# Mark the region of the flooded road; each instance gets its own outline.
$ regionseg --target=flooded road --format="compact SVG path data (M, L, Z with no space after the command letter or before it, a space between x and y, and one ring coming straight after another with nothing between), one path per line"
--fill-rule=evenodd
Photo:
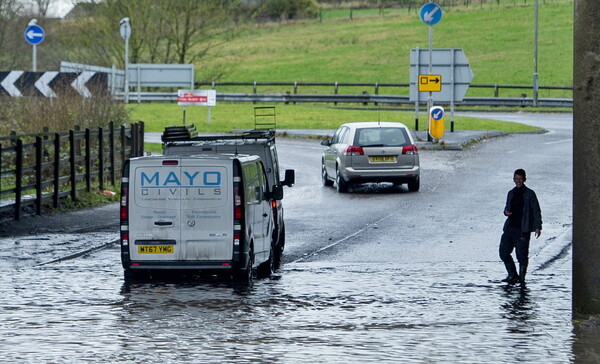
M510 287L487 281L489 264L403 264L289 263L274 279L258 281L250 291L237 291L223 281L162 281L127 284L123 282L118 249L114 247L72 260L36 267L18 267L2 280L0 304L2 308L0 352L6 362L254 362L397 362L479 362L482 357L487 362L530 362L563 363L573 359L573 337L570 316L570 269L567 258L555 263L552 269L537 273L531 288Z
M285 192L287 240L282 268L270 279L257 280L252 289L239 291L226 282L204 276L125 284L116 240L118 231L81 234L61 234L0 240L0 357L2 362L84 362L313 363L351 362L478 363L534 362L555 363L592 363L600 361L600 334L595 326L574 325L571 316L571 151L569 119L556 121L550 132L542 135L520 135L496 138L463 152L432 151L420 153L423 169L422 191L415 193L384 186L365 186L343 196L320 185L320 147L316 141L291 141L278 144L282 168L296 168L297 185ZM541 238L532 242L529 281L525 288L498 283L506 274L496 252L503 219L501 212L514 168L525 167L542 205L545 226Z

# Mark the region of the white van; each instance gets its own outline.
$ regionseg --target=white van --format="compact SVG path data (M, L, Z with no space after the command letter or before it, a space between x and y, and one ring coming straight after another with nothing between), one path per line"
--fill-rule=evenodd
M248 285L252 283L253 269L257 268L260 276L269 276L273 269L273 254L274 224L272 202L283 198L283 190L280 185L270 190L261 157L234 155L190 155L182 157L172 156L157 156L133 158L124 164L121 197L121 257L126 279L135 278L154 270L208 270L231 274L237 283Z

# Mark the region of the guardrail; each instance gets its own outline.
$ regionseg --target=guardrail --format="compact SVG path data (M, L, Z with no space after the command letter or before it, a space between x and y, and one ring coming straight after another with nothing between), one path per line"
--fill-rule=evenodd
M49 207L57 208L65 197L69 196L72 201L77 201L77 196L82 190L91 191L92 185L103 191L105 183L115 184L124 161L128 158L143 155L143 121L127 126L123 125L117 131L111 121L108 128L73 130L67 132L14 135L0 138L0 213L7 214L12 213L14 219L19 220L26 207L33 206L33 213L40 215L45 202Z
M409 100L409 96L368 94L335 94L331 95L315 94L293 94L289 93L269 94L217 93L217 101L260 103L331 103L335 104L342 103L383 104L406 105L415 105ZM460 106L492 106L521 107L534 106L534 98L526 97L466 97L460 102L454 104ZM177 102L177 92L142 92L138 93L129 93L129 102ZM569 108L573 107L573 100L565 98L538 98L537 107L556 107ZM123 93L116 93L115 98L123 101ZM426 99L419 103L425 105Z

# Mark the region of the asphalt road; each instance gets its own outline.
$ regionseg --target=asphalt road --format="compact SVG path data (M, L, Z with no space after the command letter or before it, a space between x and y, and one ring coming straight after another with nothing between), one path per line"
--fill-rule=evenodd
M292 189L286 189L285 201L288 238L286 260L329 260L386 262L497 261L497 246L505 217L502 213L507 191L513 187L512 174L516 168L524 168L528 174L527 185L536 191L543 211L544 227L542 236L531 244L532 256L540 256L540 265L560 252L570 239L572 220L571 204L572 182L572 115L556 114L487 114L478 116L535 125L549 131L542 134L513 134L483 141L463 151L421 150L420 156L422 168L421 189L419 193L409 193L406 188L396 189L387 184L361 186L346 194L337 194L333 188L323 187L320 180L320 161L323 148L317 141L295 140L279 140L280 161L283 168L296 168L298 181Z
M157 281L130 284L123 281L117 244L66 260L55 259L115 239L118 235L118 209L116 204L95 210L27 220L33 236L4 239L0 245L0 273L7 278L0 281L0 355L8 362L240 362L320 363L343 362L461 362L471 363L540 362L548 363L597 362L600 336L596 328L573 325L570 313L572 195L572 115L550 114L484 114L488 117L537 125L549 131L543 134L515 134L484 140L464 150L421 150L421 191L413 193L386 185L364 185L344 195L320 184L321 145L316 141L281 138L277 141L281 167L296 169L297 184L285 189L286 247L282 268L270 279L258 280L251 290L239 292L220 281ZM497 282L506 275L497 252L504 217L502 213L507 191L513 187L512 172L523 167L528 173L527 185L536 191L542 207L544 226L541 237L532 242L528 287L508 286Z

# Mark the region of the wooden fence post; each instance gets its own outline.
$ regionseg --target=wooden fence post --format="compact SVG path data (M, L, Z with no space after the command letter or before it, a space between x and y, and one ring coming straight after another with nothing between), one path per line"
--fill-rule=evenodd
M100 190L104 190L104 151L103 153L104 145L104 131L101 126L98 130L98 185Z
M59 204L60 174L60 147L61 137L59 133L55 133L54 142L54 163L53 184L54 188L53 195L53 207L57 209Z
M70 194L73 202L77 201L76 173L76 161L75 156L76 152L75 139L75 134L73 130L69 131L70 155L70 177L71 189Z
M86 191L89 192L91 191L91 175L92 171L91 162L91 140L90 129L86 127L85 132L85 171Z
M115 142L114 123L112 120L109 124L109 149L110 177L110 182L112 186L115 186L116 182L115 171Z
M137 156L143 156L144 154L144 135L145 129L144 122L140 121L138 121L139 127L139 132L137 136L139 148L139 152L138 152Z
M35 187L36 193L35 206L36 214L41 216L42 200L42 169L43 147L42 137L37 136L35 146Z
M126 148L127 150L126 141L126 129L125 125L121 125L120 130L120 139L121 149L120 147L121 153L121 160L122 164L126 159L127 155Z
M16 143L15 176L16 180L15 181L15 220L20 220L21 214L21 199L22 195L23 161L23 143L21 139L16 139Z

